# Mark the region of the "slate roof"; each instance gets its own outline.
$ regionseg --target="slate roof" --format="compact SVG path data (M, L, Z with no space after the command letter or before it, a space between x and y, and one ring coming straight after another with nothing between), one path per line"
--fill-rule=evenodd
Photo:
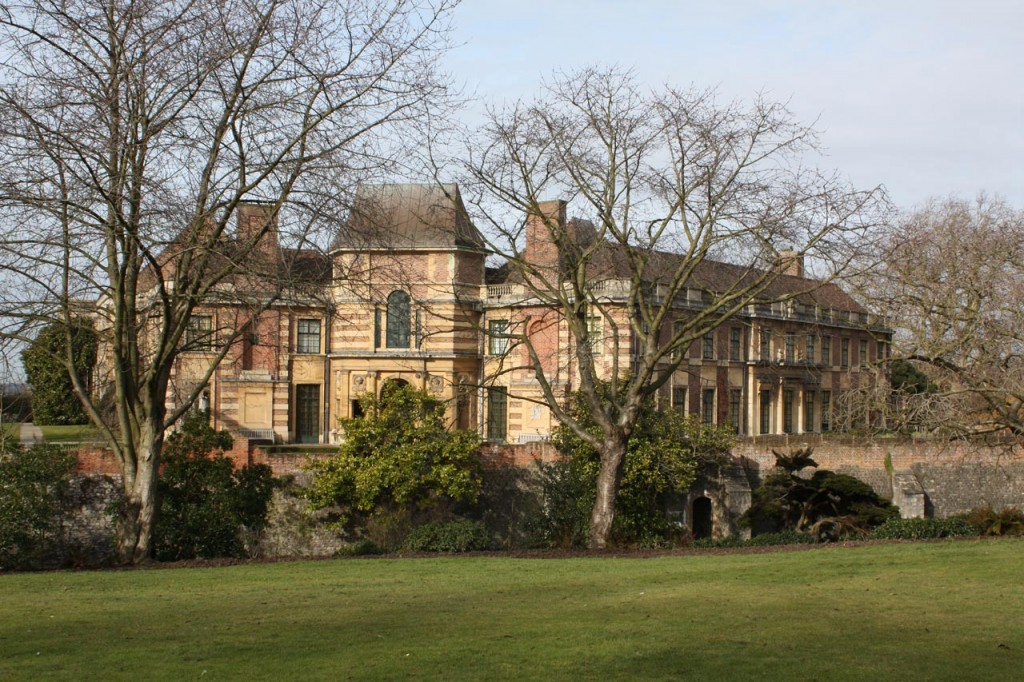
M331 250L422 249L461 249L484 250L483 238L469 220L457 186L453 184L443 185L416 184L359 185L347 224L340 230L332 245Z
M800 303L856 313L866 313L866 309L836 284L792 275L778 275L757 298L765 300L774 300L791 297ZM705 258L697 265L687 287L722 293L745 282L752 282L765 275L765 270ZM587 280L594 282L610 279L630 279L631 275L628 255L624 246L609 243L594 254L587 266ZM654 251L649 254L646 266L647 282L652 283L669 280L680 266L685 256L673 252ZM595 234L589 221L568 220L567 231L579 235L581 242L592 244ZM488 283L521 282L522 273L512 268L505 268L500 271L489 272Z

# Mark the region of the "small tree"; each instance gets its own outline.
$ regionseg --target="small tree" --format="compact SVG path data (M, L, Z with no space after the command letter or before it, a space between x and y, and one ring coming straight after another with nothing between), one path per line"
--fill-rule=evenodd
M321 509L334 505L341 506L344 521L356 528L373 516L379 520L396 515L411 518L449 515L457 503L471 503L477 498L481 485L478 461L475 454L480 441L475 433L467 431L449 431L445 422L445 404L427 391L402 386L386 388L382 399L367 393L359 399L365 417L340 420L346 438L337 456L308 465L315 476L308 495L313 509Z
M188 559L243 556L246 549L242 540L243 531L259 532L265 525L273 488L273 480L271 468L265 464L247 465L236 471L234 463L222 453L231 447L233 441L227 431L215 431L210 427L207 412L196 411L183 421L181 431L169 437L165 450L165 464L161 472L158 486L161 502L155 530L155 555L158 560L169 561Z
M76 467L76 458L57 446L39 445L24 450L13 443L5 443L0 452L0 569L23 568L38 568L59 541L62 508L69 481Z
M660 544L671 541L680 529L674 526L668 512L674 497L688 489L700 473L709 472L722 463L733 442L732 436L726 429L704 424L673 411L658 411L652 399L647 399L639 415L636 428L628 441L618 498L618 510L611 537L616 544ZM586 545L601 461L599 452L567 426L560 426L555 432L554 443L562 457L555 463L541 465L541 480L545 503L541 532L547 544ZM573 396L571 411L573 418L594 434L600 432L591 414L587 401L578 393ZM607 392L611 389L607 384L600 384L600 391Z
M89 419L75 390L68 369L69 358L76 374L80 377L89 377L97 361L97 345L96 334L90 322L77 319L71 326L52 324L43 328L22 355L28 383L32 386L32 406L33 420L36 424L53 425L87 424Z
M823 540L837 540L844 533L863 533L898 515L898 509L889 502L880 498L869 485L852 476L820 469L808 478L797 475L802 469L818 467L812 456L812 448L803 448L786 455L773 450L776 460L776 471L768 475L754 492L752 504L740 521L753 527L755 532L773 532L788 530L810 533Z

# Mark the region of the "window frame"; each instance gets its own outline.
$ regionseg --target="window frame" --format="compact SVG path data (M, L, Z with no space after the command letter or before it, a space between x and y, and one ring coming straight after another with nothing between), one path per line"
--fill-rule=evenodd
M401 289L396 289L388 295L386 303L386 316L385 345L386 349L408 350L412 341L412 301L409 293Z
M715 394L716 392L714 388L704 388L701 393L701 419L702 423L708 425L715 424L716 411Z
M730 361L742 361L742 329L739 327L732 327L730 331Z
M671 397L672 405L672 409L680 414L685 414L688 389L688 386L684 385L673 385Z
M588 315L586 319L587 329L587 337L586 344L590 347L591 355L602 355L604 350L603 341L603 326L604 318L599 315Z
M214 316L211 314L191 314L186 324L185 337L185 349L191 351L205 352L213 350L214 344Z
M791 389L783 389L782 399L783 417L783 422L782 431L786 434L794 434L795 400L795 392Z
M703 360L714 360L714 331L708 331L702 337L702 354L701 356Z
M318 318L298 318L296 321L296 334L295 353L304 355L321 354L322 342L322 320ZM315 344L316 350L309 350L312 346L307 342L315 336ZM308 327L310 322L315 324L315 334L308 328L304 330L304 325Z
M502 356L508 353L509 347L509 335L510 321L506 318L488 319L488 354L492 356Z
M732 425L734 433L738 435L741 431L742 407L742 389L732 387L729 391L729 421Z
M759 402L758 406L759 414L759 435L767 435L772 433L771 413L772 401L770 389L760 389L758 398Z
M492 386L487 388L487 440L496 443L507 443L508 427L508 388L503 386ZM500 415L496 409L499 404L501 405ZM498 401L498 396L502 397Z
M822 404L821 417L821 432L825 433L831 431L831 415L832 391L822 391L822 396L821 400Z
M804 427L803 431L806 433L811 433L815 432L815 416L814 412L815 394L813 391L804 391Z

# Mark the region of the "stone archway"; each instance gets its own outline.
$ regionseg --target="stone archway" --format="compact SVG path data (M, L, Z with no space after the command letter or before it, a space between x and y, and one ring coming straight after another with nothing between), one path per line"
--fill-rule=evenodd
M390 378L383 382L380 391L380 400L382 404L386 402L389 393L395 390L409 386L409 382L404 379L398 378Z
M695 539L710 538L713 534L713 507L711 499L705 496L701 496L694 499L691 505L691 531Z

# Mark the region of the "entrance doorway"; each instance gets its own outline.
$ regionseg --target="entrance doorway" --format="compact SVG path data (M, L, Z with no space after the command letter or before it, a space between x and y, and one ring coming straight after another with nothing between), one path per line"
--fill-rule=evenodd
M708 497L702 496L694 500L692 506L692 532L695 539L710 538L713 530L712 511L712 505L711 501Z
M319 443L320 395L320 384L300 384L295 387L296 413L296 422L295 427L297 443Z

